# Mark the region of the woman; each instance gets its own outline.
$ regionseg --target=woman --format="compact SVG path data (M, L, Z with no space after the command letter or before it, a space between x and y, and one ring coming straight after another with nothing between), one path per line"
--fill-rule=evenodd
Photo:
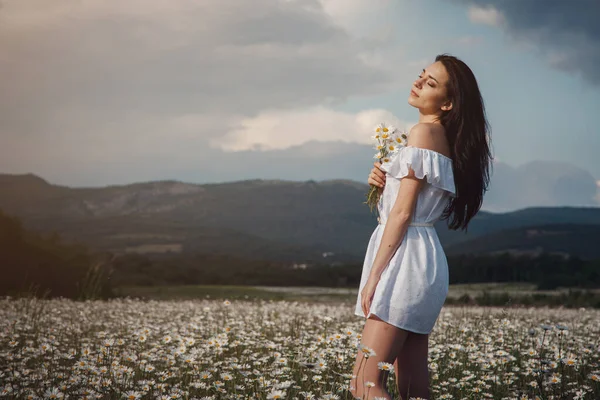
M387 163L375 163L367 183L379 186L381 197L378 207L380 218L368 244L355 311L366 319L350 385L350 391L355 398L370 399L377 397L391 399L386 383L389 372L379 369L380 362L393 363L400 395L406 400L410 397L429 398L428 363L428 339L446 298L449 283L447 259L432 223L447 218L449 230L466 230L470 220L480 211L484 194L487 190L492 157L489 146L489 125L486 118L484 105L475 76L467 65L456 57L443 54L437 56L434 63L426 67L413 84L407 103L419 110L419 122L409 132L407 143Z

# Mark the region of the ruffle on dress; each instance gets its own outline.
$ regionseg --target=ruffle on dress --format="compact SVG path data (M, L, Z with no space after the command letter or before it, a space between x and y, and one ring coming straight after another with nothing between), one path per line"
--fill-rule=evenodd
M381 169L387 172L393 177L400 179L408 175L409 169L413 169L416 177L420 179L426 176L426 181L433 186L449 192L455 198L456 192L454 180L452 161L451 159L440 153L430 149L411 146L401 146L396 154L387 162L381 163Z

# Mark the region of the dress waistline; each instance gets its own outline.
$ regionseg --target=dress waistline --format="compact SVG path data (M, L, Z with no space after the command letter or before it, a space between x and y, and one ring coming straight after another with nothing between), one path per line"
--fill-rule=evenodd
M432 227L435 225L432 223L426 223L412 222L407 226L419 226ZM378 223L381 225L385 225L385 222L382 223L379 217L378 219Z

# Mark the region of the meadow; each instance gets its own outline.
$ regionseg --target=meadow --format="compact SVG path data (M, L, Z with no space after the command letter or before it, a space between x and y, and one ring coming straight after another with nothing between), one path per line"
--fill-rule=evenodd
M106 300L79 301L25 297L0 299L0 398L153 399L352 399L348 387L365 319L353 315L353 293L310 290L302 292L256 288L246 292L238 288L216 287L198 298L198 288L177 299L170 298L166 288L161 299L128 297ZM513 307L445 306L430 337L429 355L432 399L600 399L600 310L588 308L570 309ZM390 372L387 385L396 399L395 376Z
M357 297L358 291L357 287L348 288L340 287L266 286L218 285L163 285L147 286L124 286L116 288L115 293L121 297L135 297L159 300L211 298L250 300L254 299L320 302L353 302ZM531 306L541 306L573 308L587 307L600 309L600 289L559 288L552 290L536 290L536 284L515 282L497 283L482 283L450 284L446 304L463 305L498 306L514 305Z

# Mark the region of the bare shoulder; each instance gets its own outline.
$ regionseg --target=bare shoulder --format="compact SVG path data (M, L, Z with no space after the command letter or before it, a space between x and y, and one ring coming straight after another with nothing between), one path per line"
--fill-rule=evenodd
M450 154L449 148L445 134L445 129L441 124L427 123L418 123L410 129L407 141L407 145L417 147L429 149L450 157L449 152Z

